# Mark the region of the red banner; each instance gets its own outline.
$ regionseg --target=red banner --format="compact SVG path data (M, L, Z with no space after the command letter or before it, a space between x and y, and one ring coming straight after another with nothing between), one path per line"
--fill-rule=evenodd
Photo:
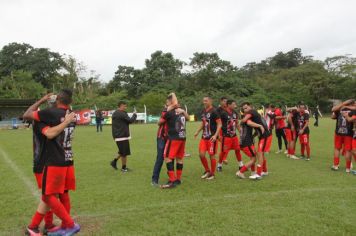
M76 124L79 125L86 125L90 124L91 120L91 110L89 109L85 109L83 110L78 111L74 112L76 113Z

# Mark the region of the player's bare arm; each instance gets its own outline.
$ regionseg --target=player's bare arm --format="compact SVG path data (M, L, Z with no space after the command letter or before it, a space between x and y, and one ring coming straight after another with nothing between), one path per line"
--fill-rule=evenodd
M250 119L252 115L250 114L246 114L242 120L241 119L241 123L245 123Z
M309 120L307 120L306 119L305 124L301 130L299 132L300 135L304 133L304 130L308 127L309 123Z
M332 112L336 112L341 110L342 107L347 106L353 104L355 100L354 99L351 99L347 100L337 105L332 108Z
M219 134L222 127L222 124L220 120L217 120L217 129L215 133L211 138L210 140L211 142L215 142L217 139Z
M250 120L249 120L245 123L251 127L260 129L262 134L266 131L265 130L263 126L256 123Z
M202 121L200 125L194 134L194 138L196 138L199 134L201 130L202 130L204 126L203 122Z
M40 106L48 100L49 100L53 93L50 93L44 96L39 100L35 103L29 107L23 115L23 119L26 120L33 120L35 119L33 113L35 111L37 111Z
M76 114L73 112L69 113L68 111L67 113L65 116L65 117L64 121L60 124L56 126L47 128L43 133L48 139L52 139L56 137L63 132L64 129L71 123L75 122L76 120Z

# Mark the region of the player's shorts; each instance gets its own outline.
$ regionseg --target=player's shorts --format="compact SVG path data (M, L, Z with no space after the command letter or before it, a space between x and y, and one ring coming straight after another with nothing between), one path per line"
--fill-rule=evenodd
M270 137L265 137L267 138L260 138L258 144L258 148L257 152L267 152L268 149L270 149L270 147L268 147L268 138Z
M356 150L356 138L353 138L352 143L352 149L355 150Z
M208 152L209 155L214 155L216 154L218 142L217 141L213 142L209 141L211 140L201 139L199 145L199 152L202 153Z
M185 151L185 140L168 140L166 143L165 149L164 152L164 157L166 158L173 159L177 158L181 159L184 157Z
M256 155L255 149L254 145L250 145L252 146L246 146L241 148L241 149L247 156L251 158L251 157L255 157Z
M224 152L228 152L230 150L239 150L240 148L239 140L237 136L233 137L222 137L221 147L221 151Z
M301 134L303 135L299 135L299 140L300 144L308 144L309 142L309 135L307 134Z
M270 150L272 143L273 136L271 134L268 138L267 136L267 142L265 150L265 152L270 152Z
M130 148L129 140L124 140L122 141L116 141L116 142L118 149L118 154L122 156L126 156L124 157L131 155Z
M286 138L287 141L290 142L295 141L297 136L296 133L296 131L293 131L289 128L288 128L284 129L284 130Z
M76 186L75 179L75 175L74 166L48 166L44 168L42 183L42 194L46 195L55 194L60 194L64 193L65 190L75 190Z
M38 188L39 189L43 188L42 187L42 183L43 173L34 173Z
M334 145L335 149L341 150L340 149L344 148L345 151L349 151L352 150L353 142L353 137L349 136L343 136L335 134L334 137Z

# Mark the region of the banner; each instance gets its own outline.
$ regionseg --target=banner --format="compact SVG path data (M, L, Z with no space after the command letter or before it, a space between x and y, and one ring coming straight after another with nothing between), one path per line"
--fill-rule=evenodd
M91 110L87 109L78 111L74 112L76 113L76 124L79 125L87 125L91 123Z
M75 110L77 122L75 123L78 125L96 125L95 112L95 110L85 109L77 111L76 112ZM106 111L102 111L101 110L103 119L102 124L105 125L111 125L112 123L112 114L116 111L114 110L108 110ZM137 121L142 121L146 124L146 117L147 117L146 113L136 113L137 115ZM130 117L134 114L132 113L128 113L128 116Z

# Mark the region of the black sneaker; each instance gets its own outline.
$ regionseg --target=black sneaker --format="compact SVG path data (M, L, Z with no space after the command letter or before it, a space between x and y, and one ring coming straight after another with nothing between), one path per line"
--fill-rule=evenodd
M173 182L169 181L167 183L160 186L162 190L163 189L167 189L174 188L176 186Z
M222 172L222 166L218 166L217 169L218 172Z
M176 180L172 183L176 186L181 185L181 180L177 180L179 179Z
M118 170L117 166L117 162L115 162L114 160L110 162L110 165L116 170Z
M129 172L132 170L130 169L126 167L127 168L122 168L121 171L122 172L124 173Z

